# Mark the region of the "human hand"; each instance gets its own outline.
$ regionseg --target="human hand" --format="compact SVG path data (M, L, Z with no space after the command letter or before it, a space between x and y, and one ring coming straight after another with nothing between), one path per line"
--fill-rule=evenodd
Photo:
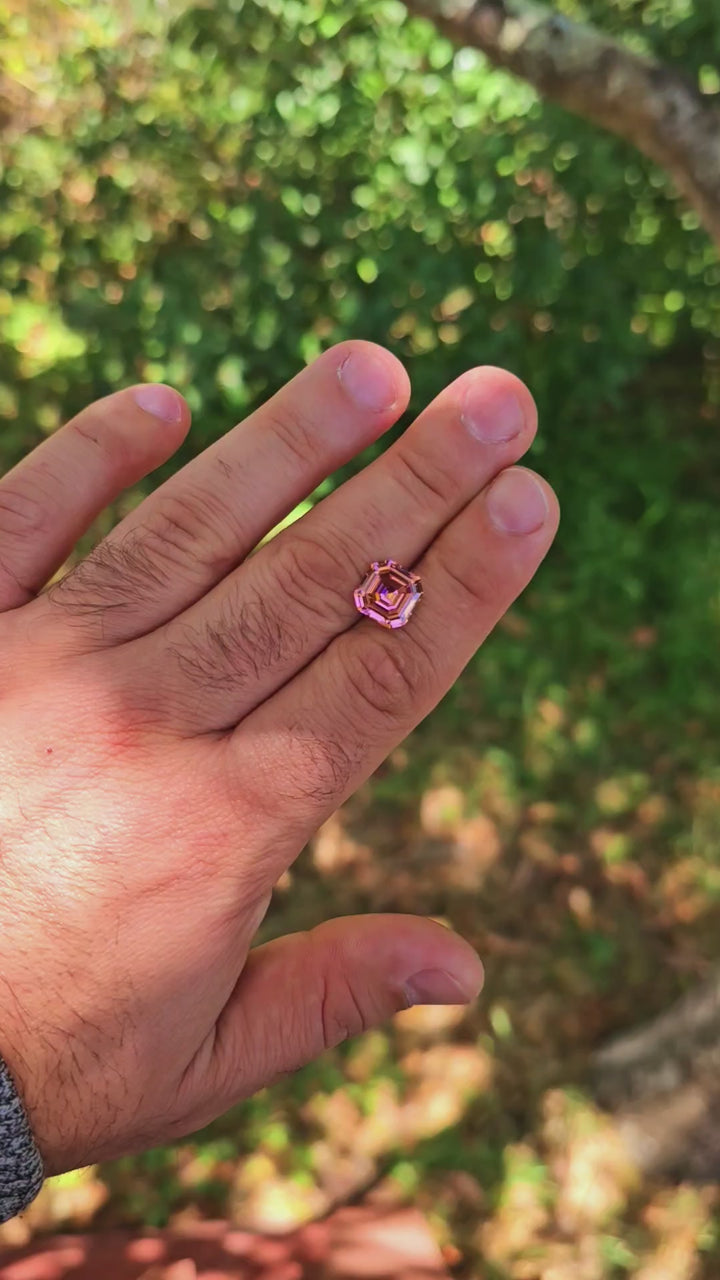
M324 478L389 428L408 404L408 379L399 363L383 349L357 340L329 350L260 409L157 489L66 577L37 595L97 513L120 491L171 456L187 433L189 413L180 396L167 388L129 388L94 404L25 459L0 486L0 1051L16 1080L49 1173L180 1137L316 1054L413 1003L457 1003L474 998L483 978L480 962L465 942L433 922L401 915L343 919L249 950L276 881L324 820L435 705L537 568L557 528L557 504L548 486L522 469L506 471L529 447L536 425L533 400L517 378L495 369L474 370L446 388L392 448L248 559L265 534ZM373 560L386 554L421 573L425 596L404 631L386 631L355 612L352 593Z

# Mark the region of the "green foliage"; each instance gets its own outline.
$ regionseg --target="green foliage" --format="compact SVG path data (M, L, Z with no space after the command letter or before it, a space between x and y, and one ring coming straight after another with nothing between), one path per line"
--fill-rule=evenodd
M189 391L199 416L193 443L200 446L334 339L359 332L389 343L411 366L418 404L456 372L480 360L508 364L529 379L542 407L565 420L616 393L655 347L693 330L716 332L720 322L712 286L719 276L715 256L689 214L680 218L661 178L620 145L540 105L529 88L488 67L475 50L456 50L427 23L408 20L399 0L301 0L279 4L220 0L212 5L156 7L132 21L118 5L73 8L53 71L33 68L34 15L8 18L18 77L41 91L27 103L31 127L7 131L0 188L2 356L0 370L6 414L49 426L89 395L135 378L164 378Z
M703 79L702 72L706 67L709 72L720 54L720 34L714 0L612 0L608 5L607 0L562 0L556 7L573 18L591 22L612 34L619 36L640 51L672 63L687 74Z
M171 467L198 452L335 340L360 335L389 345L410 369L416 410L458 373L481 362L508 366L527 380L540 407L541 429L533 459L558 489L564 514L558 544L508 626L482 650L430 723L410 738L405 763L388 765L373 782L372 813L393 839L387 879L428 780L452 781L501 830L505 879L457 902L439 879L430 899L388 889L381 908L446 911L471 935L480 915L512 943L532 935L530 959L489 967L483 1050L498 1056L497 1094L477 1118L398 1151L395 1137L381 1153L405 1194L447 1169L480 1183L502 1207L516 1183L535 1187L541 1232L547 1206L546 1167L536 1155L505 1160L501 1149L533 1128L532 1101L582 1047L587 1005L607 1011L604 1032L635 1017L613 993L626 985L648 1012L658 1002L657 975L670 966L637 924L641 908L652 939L666 934L677 894L686 913L718 893L712 872L719 803L711 761L720 749L720 694L718 690L720 437L718 433L720 270L715 250L659 173L624 145L540 102L528 87L489 67L477 51L454 48L427 23L409 19L400 0L225 0L121 4L119 0L0 0L4 71L0 110L0 471L89 400L136 380L165 380L184 390L195 412L191 440ZM308 1100L344 1092L362 1123L377 1107L376 1085L402 1086L393 1046L361 1077L341 1051L250 1102L185 1156L164 1152L117 1164L109 1180L126 1215L159 1222L194 1194L214 1213L232 1161L256 1156L297 1181L313 1165ZM720 40L714 0L566 0L557 7L673 61L710 96L717 93ZM601 1244L609 1275L632 1268L635 1246L620 1219ZM329 890L310 878L307 898L319 914L349 889L349 870ZM308 923L289 895L277 908L269 932ZM638 906L641 858L661 885L650 905ZM536 1009L550 1008L535 1059L526 1025ZM545 849L527 816L535 805L551 814ZM565 902L560 887L573 875L596 896ZM701 774L710 781L695 811L684 779ZM664 868L685 858L684 879L661 881ZM542 881L553 847L567 856ZM682 942L684 956L710 943ZM349 906L366 906L365 884Z

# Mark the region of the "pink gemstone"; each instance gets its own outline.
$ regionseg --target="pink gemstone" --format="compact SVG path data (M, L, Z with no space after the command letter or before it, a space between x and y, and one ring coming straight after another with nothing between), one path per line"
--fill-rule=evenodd
M422 589L419 576L402 568L393 559L381 562L374 562L368 575L354 593L355 605L359 612L385 627L396 629L405 626L422 595Z

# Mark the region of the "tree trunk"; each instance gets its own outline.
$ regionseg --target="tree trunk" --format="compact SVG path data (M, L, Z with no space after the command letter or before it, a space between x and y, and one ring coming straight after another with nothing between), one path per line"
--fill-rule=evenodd
M720 969L663 1014L636 1031L624 1034L597 1053L593 1062L595 1094L600 1105L614 1112L626 1147L634 1163L646 1172L707 1181L720 1179Z
M456 44L480 48L492 63L525 78L543 96L624 139L665 170L694 209L714 241L720 246L720 109L677 70L636 54L619 42L592 27L577 23L531 0L403 0L411 13L428 18Z

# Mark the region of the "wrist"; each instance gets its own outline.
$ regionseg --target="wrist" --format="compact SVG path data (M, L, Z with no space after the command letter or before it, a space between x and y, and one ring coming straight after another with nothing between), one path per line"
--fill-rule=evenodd
M31 1131L30 1124L14 1078L4 1061L0 1058L0 1222L5 1222L24 1210L36 1197L42 1185L44 1174L43 1161Z

